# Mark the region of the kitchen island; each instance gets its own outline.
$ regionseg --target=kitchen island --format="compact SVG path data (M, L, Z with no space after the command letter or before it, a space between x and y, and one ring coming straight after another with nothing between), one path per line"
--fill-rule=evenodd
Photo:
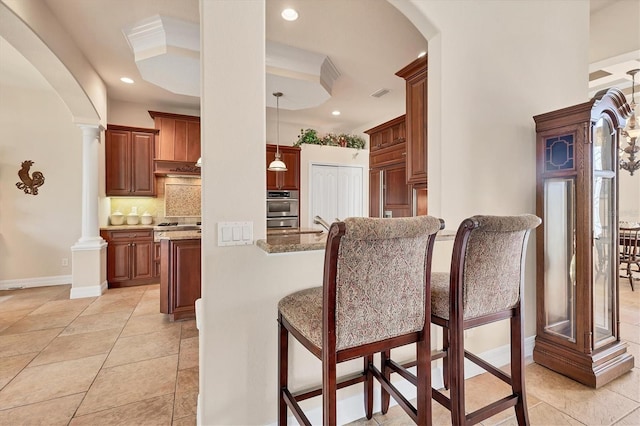
M172 232L170 236L160 237L160 311L169 315L171 321L195 318L195 301L201 296L201 238L188 233Z

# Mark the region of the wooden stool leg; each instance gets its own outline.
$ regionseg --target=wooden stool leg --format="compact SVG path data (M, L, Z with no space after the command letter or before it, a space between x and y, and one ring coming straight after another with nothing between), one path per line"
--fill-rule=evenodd
M416 368L417 378L417 401L416 405L417 413L417 419L416 424L430 426L432 423L432 407L431 360L430 335L430 331L426 329L424 338L416 344L417 356L417 364Z
M447 356L449 362L448 367L448 373L450 389L451 415L452 425L462 425L466 424L465 402L464 381L464 347L463 332L462 328L451 324L451 328L449 328L449 338Z
M369 420L373 417L373 375L371 371L369 366L373 363L373 355L369 355L364 357L364 370L366 377L364 384L364 405L366 418Z
M322 361L323 375L322 391L323 401L323 422L324 426L335 426L337 423L337 387L336 364L336 356L335 352L326 351L329 353L323 355Z
M384 378L388 381L390 381L391 371L387 364L387 363L390 358L390 350L381 352L381 371ZM390 402L390 395L381 385L381 414L387 414Z
M445 390L450 388L450 367L448 354L449 352L449 340L448 336L449 328L443 328L443 351L448 355L443 358L443 382Z
M511 318L511 366L512 392L518 396L518 401L515 407L516 416L519 426L525 426L530 424L528 416L525 387L525 377L523 329L520 307L517 307L515 316Z
M278 394L278 422L279 426L287 426L287 406L284 397L284 391L288 386L288 331L282 324L281 320L283 319L279 316L278 324L279 334L278 363L279 385Z

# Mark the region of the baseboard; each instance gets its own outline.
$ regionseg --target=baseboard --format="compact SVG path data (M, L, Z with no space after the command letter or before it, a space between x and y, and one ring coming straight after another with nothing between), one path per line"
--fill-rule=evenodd
M108 282L106 281L101 284L102 285L91 286L75 287L77 288L72 287L70 294L70 299L74 299L92 297L99 297L107 291L108 287Z
M364 397L363 393L359 393L348 398L339 400L337 410L338 424L342 424L349 423L364 417L363 399ZM482 359L496 366L502 366L510 363L510 346L507 345L478 354ZM410 400L416 398L416 388L406 380L399 377L392 382L404 396ZM305 412L311 424L322 424L322 407L318 406ZM485 372L485 371L465 359L465 379L468 379ZM432 369L432 387L437 388L443 388L442 371L440 367ZM524 344L525 358L531 358L535 341L535 336L525 338ZM374 380L374 413L380 412L380 397L379 384ZM295 424L296 420L291 414L289 424ZM390 407L398 404L391 398ZM270 424L269 426L273 426L277 425L277 421ZM410 369L415 375L415 368Z
M4 280L0 281L0 290L10 290L26 288L60 285L70 285L72 281L72 275L61 275L59 276L55 276L31 278L25 278L9 280Z

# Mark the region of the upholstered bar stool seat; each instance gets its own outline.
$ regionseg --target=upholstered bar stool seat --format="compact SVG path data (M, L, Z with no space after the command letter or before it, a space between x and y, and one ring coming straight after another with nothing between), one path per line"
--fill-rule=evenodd
M278 305L278 309L283 318L314 346L315 350L320 353L322 346L322 308L323 288L320 286L299 291L291 294L281 299Z
M323 425L337 425L336 390L359 383L364 383L364 400L365 416L371 420L373 403L373 379L377 380L418 425L431 425L430 339L430 277L432 252L436 233L444 226L442 221L429 215L409 218L349 218L331 225L326 244L323 286L297 291L282 298L278 304L279 342L279 426L287 425L287 413L290 409L299 424L311 424L298 402L322 395ZM372 363L374 354L402 346L415 343L417 360L417 394L415 408ZM288 382L288 340L290 334L322 362L322 386L310 390L291 392ZM341 378L336 377L336 364L358 358L364 359L362 370Z

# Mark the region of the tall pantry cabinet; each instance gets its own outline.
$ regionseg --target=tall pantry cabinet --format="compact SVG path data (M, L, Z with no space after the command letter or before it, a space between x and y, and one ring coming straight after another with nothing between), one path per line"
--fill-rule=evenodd
M405 79L406 85L406 114L365 131L370 137L370 178L369 182L370 192L369 198L370 202L369 215L373 217L402 217L427 214L427 56L417 59L395 74Z

